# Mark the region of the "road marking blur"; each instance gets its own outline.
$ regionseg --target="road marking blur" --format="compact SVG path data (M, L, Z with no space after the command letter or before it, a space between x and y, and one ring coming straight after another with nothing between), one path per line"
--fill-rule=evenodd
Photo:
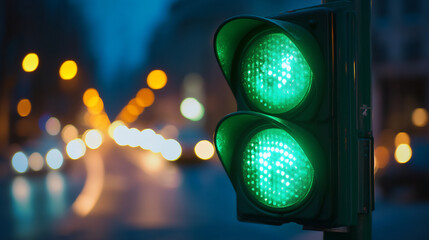
M76 199L72 206L73 211L78 215L82 217L86 216L91 212L98 200L101 194L103 188L105 171L104 173L104 164L100 154L95 152L92 152L84 158L85 165L87 172L87 176L86 181L83 188L81 192Z

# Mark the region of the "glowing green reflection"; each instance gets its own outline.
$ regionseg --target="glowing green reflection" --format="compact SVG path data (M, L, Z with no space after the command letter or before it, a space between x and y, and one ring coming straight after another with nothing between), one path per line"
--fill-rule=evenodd
M249 45L242 61L242 75L241 82L243 86L245 94L251 103L260 110L269 113L283 113L292 109L302 102L309 92L312 81L312 70L303 55L293 42L284 33L270 33L268 34L263 34L255 38Z
M277 128L270 128L257 133L252 137L245 147L243 158L243 173L244 183L249 193L255 197L257 201L267 206L274 208L283 208L290 207L301 202L308 194L313 182L314 174L314 170L312 165L303 150L291 135L285 131Z

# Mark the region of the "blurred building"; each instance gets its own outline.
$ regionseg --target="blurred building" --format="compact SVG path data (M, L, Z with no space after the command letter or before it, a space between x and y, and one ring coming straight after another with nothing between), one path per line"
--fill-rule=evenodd
M415 134L428 134L427 127L422 128L413 126L411 116L414 109L419 108L429 109L429 44L429 26L429 1L417 0L373 0L372 29L373 59L373 75L374 85L373 90L374 112L374 128L376 137L384 129L388 128L397 131L406 131Z
M373 0L372 27L372 44L373 62L372 66L373 82L373 120L375 144L375 155L377 178L380 188L384 196L392 200L400 202L429 200L429 191L427 191L429 166L429 133L428 120L429 98L429 40L429 1L419 0ZM402 140L400 136L406 136Z
M45 114L58 117L64 124L74 121L82 105L81 97L84 89L91 85L91 72L92 58L86 50L85 39L85 29L79 13L71 1L64 1L58 2L46 0L36 0L32 1L0 1L0 123L1 127L0 134L0 158L8 149L11 143L22 143L40 136L39 119ZM77 62L78 68L77 74L72 80L64 81L59 75L59 67L67 60L73 60ZM36 69L31 72L24 72L22 65L23 59L29 53L36 53L39 59ZM17 104L22 99L28 99L31 103L31 113L25 117L21 117L17 112Z

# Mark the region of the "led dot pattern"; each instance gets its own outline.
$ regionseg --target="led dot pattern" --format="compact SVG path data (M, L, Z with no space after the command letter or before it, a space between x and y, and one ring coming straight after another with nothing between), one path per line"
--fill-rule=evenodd
M289 111L301 103L307 95L311 86L313 73L308 63L300 51L287 35L280 33L270 33L268 34L262 34L249 43L247 50L244 54L242 62L242 70L241 83L244 89L245 94L252 105L263 112L275 114L283 113Z
M256 133L245 146L242 160L244 184L248 191L259 203L272 208L281 208L292 207L302 202L309 192L313 183L314 173L314 168L303 150L292 136L282 129L276 128L269 128Z

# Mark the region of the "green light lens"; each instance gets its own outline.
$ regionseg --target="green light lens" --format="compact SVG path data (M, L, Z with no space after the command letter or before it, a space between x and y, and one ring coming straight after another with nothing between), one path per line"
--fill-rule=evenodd
M314 173L313 167L303 150L291 135L285 131L278 128L269 128L261 131L255 134L245 146L243 158L243 172L244 184L251 195L261 204L274 208L284 208L293 206L302 202L309 192L313 183Z
M289 111L301 103L307 95L311 86L313 73L308 63L300 51L287 35L280 33L271 33L267 34L262 34L254 39L249 45L242 61L242 74L241 83L244 89L245 94L251 103L258 109L267 113L283 113Z

